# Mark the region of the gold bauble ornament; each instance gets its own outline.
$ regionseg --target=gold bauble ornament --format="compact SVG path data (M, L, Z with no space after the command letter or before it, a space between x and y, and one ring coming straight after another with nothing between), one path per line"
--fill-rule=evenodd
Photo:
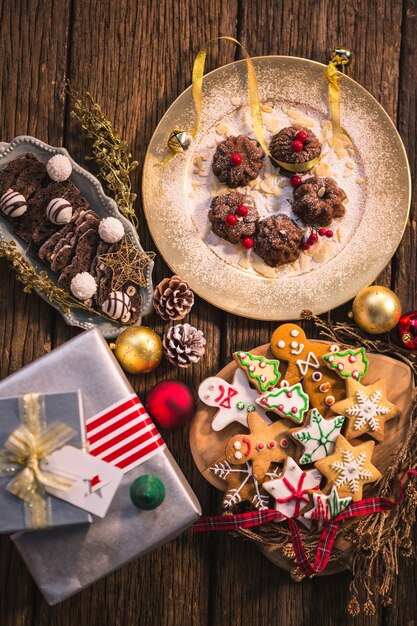
M189 147L192 140L192 136L186 131L182 129L173 129L170 134L168 140L167 144L169 149L174 153L180 153L186 151Z
M387 287L379 286L371 286L361 290L353 301L352 311L354 320L359 327L371 334L380 334L388 332L397 325L401 317L402 309L400 301L396 294Z
M123 369L130 374L145 374L155 369L160 362L163 354L161 338L155 331L148 327L141 326L128 329L122 332L114 344L109 345Z

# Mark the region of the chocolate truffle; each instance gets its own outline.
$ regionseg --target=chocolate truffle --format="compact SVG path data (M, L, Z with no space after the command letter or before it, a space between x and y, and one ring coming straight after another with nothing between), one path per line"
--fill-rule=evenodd
M208 215L213 232L220 237L227 240L232 243L239 243L244 237L253 237L259 217L254 201L250 196L244 195L236 191L224 195L220 195L213 198Z
M278 133L272 137L269 148L271 156L278 161L292 165L302 165L320 156L321 152L321 146L316 136L311 130L298 128L294 126L290 126L283 129ZM305 172L312 168L313 164L310 168L290 171L281 166L280 170L283 174L290 175L299 172ZM301 142L296 136L299 132L305 139ZM278 167L277 163L271 159L274 166ZM294 150L295 146L299 150Z
M293 197L293 211L304 223L309 225L328 226L334 218L342 217L345 213L345 207L342 202L346 199L346 194L336 183L332 178L324 177L323 178L314 176L308 178L294 190Z
M239 186L246 186L252 180L256 179L262 167L265 154L259 143L245 135L231 136L217 145L213 160L212 168L219 181L225 183L231 188L235 188Z
M268 265L273 267L294 261L300 256L303 237L303 231L288 217L284 215L273 215L262 220L258 224L257 231L254 238L254 250Z

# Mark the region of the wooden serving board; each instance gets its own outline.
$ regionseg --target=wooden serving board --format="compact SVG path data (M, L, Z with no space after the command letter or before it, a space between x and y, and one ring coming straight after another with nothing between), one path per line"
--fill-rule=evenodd
M383 442L375 446L372 462L383 475L404 442L408 428L409 415L413 398L414 383L412 373L408 366L390 357L368 352L369 370L365 377L361 379L361 383L366 385L371 384L382 378L387 378L387 396L389 401L400 408L400 416L385 423L385 437ZM229 439L245 429L240 423L233 423L221 431L213 431L211 424L217 411L216 407L209 407L199 400L190 430L190 447L196 465L208 482L221 491L226 491L226 482L214 475L210 470L210 466L224 458L225 448ZM281 552L275 548L267 546L261 548L263 553L277 565L285 569L290 569L294 566L293 562L283 556ZM345 557L339 562L330 564L325 573L335 573L349 566L349 545L339 539L335 545L346 552ZM230 383L238 366L232 361L216 375ZM265 344L250 351L254 354L275 358L270 350L270 344ZM372 495L376 488L372 485L365 491L367 496ZM281 375L284 376L286 363L280 363Z

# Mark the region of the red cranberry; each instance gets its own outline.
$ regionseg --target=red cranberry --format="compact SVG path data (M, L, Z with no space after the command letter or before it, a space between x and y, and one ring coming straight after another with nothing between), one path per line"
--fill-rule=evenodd
M333 237L333 231L329 229L329 230L326 231L326 237L331 238Z
M237 218L236 215L232 214L228 214L225 219L226 225L230 227L235 226L237 222Z
M237 166L241 164L242 163L242 159L241 155L237 153L234 153L230 155L229 160L231 165L233 166Z
M248 212L248 208L244 205L241 205L237 207L236 211L236 215L240 217L244 217L247 216Z
M309 241L313 243L317 242L318 238L318 236L315 232L311 232L309 236Z
M327 230L324 228L320 228L319 231L318 230L320 236L322 237L326 236Z
M311 246L311 245L308 241L304 241L306 242L303 242L302 246L304 250L309 250Z
M299 140L303 143L305 143L307 139L307 133L303 130L299 130L295 135L295 139Z
M242 241L241 243L244 249L248 249L248 250L252 248L254 244L253 238L251 237L245 237Z
M294 175L290 177L290 183L293 188L295 188L302 184L302 180L300 176L296 175Z
M301 140L296 139L292 142L291 146L294 152L301 152L303 149L303 144Z

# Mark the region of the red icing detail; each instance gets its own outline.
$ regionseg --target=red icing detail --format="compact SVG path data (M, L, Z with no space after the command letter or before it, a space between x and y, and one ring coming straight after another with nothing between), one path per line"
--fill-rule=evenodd
M350 355L348 360L349 360L350 363L354 363L356 361L356 357L354 355Z
M259 442L256 447L256 448L258 451L262 451L265 447L265 444L261 442Z
M248 437L243 437L242 439L242 443L245 443L247 446L247 451L245 454L246 458L247 457L250 455L251 451L251 444L250 439L246 438Z
M292 142L291 146L294 152L301 152L303 149L303 142L297 139L296 139Z
M241 164L242 163L242 159L241 155L237 153L234 153L230 155L229 160L231 166L237 166Z
M260 369L261 368L265 368L266 367L266 363L263 361L262 360L259 364Z
M284 448L287 448L288 447L288 443L287 439L283 438L280 442L280 446Z
M286 394L288 398L291 398L293 394L292 393L291 391L287 391Z
M219 389L220 393L214 400L215 402L219 402L219 406L228 409L232 408L231 407L231 398L238 394L238 391L231 387L228 390L227 396L223 398L223 397L225 393L225 389L223 385L219 385Z
M240 216L238 217L243 217L247 216L248 212L248 208L244 205L239 205L236 210L236 215Z
M309 500L307 490L303 488L304 481L306 477L306 472L303 472L301 475L297 486L292 485L289 481L285 476L282 479L283 483L288 489L291 493L290 495L284 498L276 498L277 503L285 503L295 499L296 501L293 517L298 517L299 515L301 506L303 502L308 502ZM317 490L319 486L317 486L312 489Z
M341 363L338 363L337 367L339 371L341 371L345 368L344 367L343 363L339 362Z
M272 449L276 447L276 442L273 440L271 440L268 444L268 448Z
M298 410L296 407L292 407L291 410L291 411L293 414L297 414Z
M246 237L242 239L242 247L245 249L249 249L253 248L254 242L252 237Z
M226 225L230 227L235 226L237 223L237 216L231 213L226 216L225 221Z
M352 376L355 380L356 379L359 377L359 372L357 370L353 370L352 372Z
M307 139L307 134L304 130L300 130L295 134L295 138L303 143L305 143Z
M268 405L268 399L266 398L262 398L261 401L262 404Z
M278 407L278 409L282 411L284 410L284 406L283 404L279 404Z

